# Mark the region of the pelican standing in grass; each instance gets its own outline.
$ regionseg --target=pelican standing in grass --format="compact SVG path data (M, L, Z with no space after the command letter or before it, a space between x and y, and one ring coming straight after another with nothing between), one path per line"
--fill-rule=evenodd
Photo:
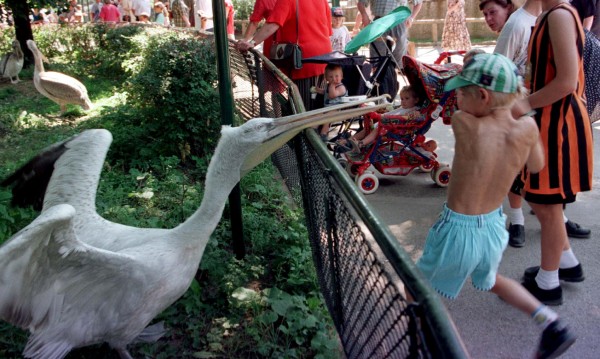
M256 118L238 127L224 126L206 175L204 195L198 211L174 229L149 229L126 226L105 220L96 212L95 199L101 171L112 137L107 130L88 130L44 152L42 156L59 153L47 187L40 216L0 247L0 318L20 327L28 329L31 334L23 353L26 358L53 359L62 358L74 348L106 342L119 353L121 358L131 358L126 346L139 339L158 339L162 331L155 325L147 327L153 318L183 295L193 280L209 238L219 222L229 193L243 176L303 129L354 117L382 108L386 105L347 109L355 104L346 104L277 119ZM31 162L9 179L14 182L26 182L36 175L35 164Z
M9 53L4 54L0 60L0 66L1 76L5 78L9 78L12 84L15 84L21 81L18 76L23 67L24 59L24 55L21 48L19 41L15 40L12 43L13 51ZM17 80L13 80L14 77Z
M33 40L27 40L27 45L34 57L35 66L34 73L34 84L36 88L42 95L59 104L62 114L66 111L66 104L73 104L81 106L84 110L88 110L92 108L92 104L88 96L87 89L81 82L74 78L58 72L44 71L43 61L44 57Z

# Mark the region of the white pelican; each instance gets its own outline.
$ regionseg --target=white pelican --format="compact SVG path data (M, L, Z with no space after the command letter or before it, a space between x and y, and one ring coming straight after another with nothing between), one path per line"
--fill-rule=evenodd
M0 318L20 327L28 329L31 334L23 353L26 358L53 359L62 358L74 348L106 342L124 358L131 358L126 348L135 338L160 336L155 326L147 327L154 317L178 299L188 288L197 270L207 241L220 220L228 195L240 178L304 128L354 117L387 106L383 105L339 111L355 103L331 107L279 119L256 118L238 127L224 126L206 176L204 196L198 211L174 229L148 229L131 227L107 221L95 212L95 197L101 171L112 137L107 130L88 130L54 147L62 154L56 162L46 191L40 216L0 247ZM21 172L24 181L29 180L36 170Z
M0 72L1 76L5 78L9 78L12 84L15 84L21 81L18 76L23 67L24 61L24 55L21 48L19 41L15 40L12 43L13 52L8 53L4 54L0 60ZM13 80L14 77L17 80Z
M43 61L44 57L33 40L27 40L27 45L33 54L35 63L34 76L34 84L37 90L43 95L59 105L62 113L66 112L66 104L73 104L78 105L87 110L91 109L92 104L88 96L86 87L78 80L70 76L58 72L44 71Z

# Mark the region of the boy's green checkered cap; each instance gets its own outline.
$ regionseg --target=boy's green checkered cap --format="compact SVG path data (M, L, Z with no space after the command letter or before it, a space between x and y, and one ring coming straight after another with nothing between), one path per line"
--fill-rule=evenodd
M513 93L517 92L520 81L517 69L513 62L503 55L494 53L490 54L485 53L475 55L469 62L465 64L460 74L449 80L445 85L444 90L449 91L462 87L471 85L475 85L492 91L504 93Z

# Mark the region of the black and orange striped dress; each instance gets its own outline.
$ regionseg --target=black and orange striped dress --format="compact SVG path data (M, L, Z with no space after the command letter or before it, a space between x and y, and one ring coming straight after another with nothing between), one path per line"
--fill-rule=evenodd
M560 8L570 11L575 18L578 29L578 35L576 46L578 53L578 84L575 91L555 103L536 110L535 119L539 128L546 156L546 166L542 171L536 174L523 173L524 187L524 196L527 201L540 204L556 204L573 202L578 192L591 190L593 166L593 143L591 125L583 99L584 93L583 50L584 32L574 9L565 3L561 3L553 8L543 16L533 30L529 45L529 60L531 67L530 89L532 93L541 89L556 76L556 66L554 62L553 50L549 35L548 14Z

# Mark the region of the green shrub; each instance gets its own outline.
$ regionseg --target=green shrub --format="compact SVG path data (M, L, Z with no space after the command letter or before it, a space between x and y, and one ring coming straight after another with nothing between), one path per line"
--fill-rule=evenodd
M190 155L202 157L213 150L218 139L221 125L217 83L216 60L214 53L213 43L195 38L187 34L174 32L148 38L147 46L143 52L143 58L130 81L129 91L131 104L145 111L145 115L135 121L148 132L146 149L157 147L170 150L165 155L178 155L183 161Z
M14 28L12 27L7 27L5 28L0 28L0 54L3 54L12 51L12 42L15 38Z
M248 20L251 13L252 13L254 6L255 1L253 0L233 0L233 2L235 13L235 19L238 20Z

